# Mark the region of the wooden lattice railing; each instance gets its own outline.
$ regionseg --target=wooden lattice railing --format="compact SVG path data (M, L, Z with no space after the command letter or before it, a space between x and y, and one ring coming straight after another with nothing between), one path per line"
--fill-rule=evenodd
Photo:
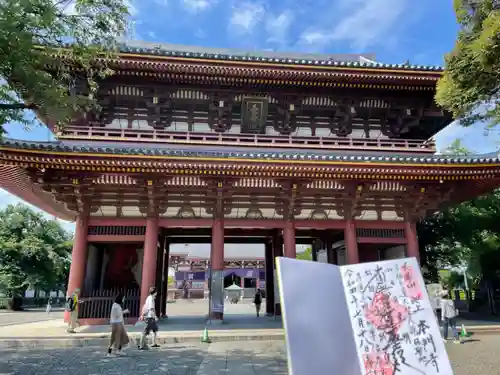
M124 309L127 309L131 312L126 316L131 317L139 317L140 305L140 289L136 289L120 290L116 289L112 290L94 290L87 293L83 293L80 299L81 302L78 313L80 319L105 319L110 317L111 307L114 302L116 297L121 290L125 297Z
M277 136L258 134L203 133L195 132L176 132L153 129L121 129L73 126L66 126L57 134L60 139L76 139L113 140L137 142L178 143L224 145L281 148L325 149L340 150L386 151L390 150L401 152L426 153L432 153L436 152L434 140L426 140L393 139L337 137L299 136Z

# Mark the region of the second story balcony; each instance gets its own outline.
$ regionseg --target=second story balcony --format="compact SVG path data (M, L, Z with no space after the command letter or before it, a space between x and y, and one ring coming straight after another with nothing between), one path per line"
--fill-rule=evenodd
M431 140L416 140L381 138L373 138L302 136L276 136L256 134L244 134L189 132L176 132L152 129L117 129L97 127L67 126L57 133L58 139L117 142L135 142L188 145L247 147L254 147L276 149L301 149L343 151L362 151L392 153L419 154L432 154L436 152L435 142Z

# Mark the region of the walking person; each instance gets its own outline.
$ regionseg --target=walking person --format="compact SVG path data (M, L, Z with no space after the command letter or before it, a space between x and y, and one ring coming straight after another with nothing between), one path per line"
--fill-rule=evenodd
M456 317L458 316L458 312L452 299L450 299L448 291L443 291L441 302L441 317L443 324L443 338L445 342L448 338L448 332L451 328L454 339L454 343L461 344L459 332L456 327Z
M125 346L129 344L129 338L124 325L124 315L129 313L128 309L123 309L124 297L122 293L119 293L116 297L111 309L110 319L111 329L111 334L110 343L108 349L108 356L113 356L113 347L115 350L116 354L120 355L124 354L122 350Z
M152 332L153 334L153 343L152 347L155 348L159 347L157 340L158 327L157 323L158 319L155 308L155 301L157 294L155 287L151 287L148 296L142 309L141 319L143 319L145 323L145 327L140 339L139 345L139 349L143 350L147 348L146 341L147 336Z
M67 333L76 333L75 329L78 324L78 311L79 299L80 289L76 289L71 296L67 298L66 305L66 311L68 311L70 316L69 317Z
M256 310L256 314L258 318L260 316L260 312L262 301L262 295L260 289L257 289L257 290L254 296L254 302Z
M51 313L52 307L52 297L49 296L46 308L46 313L49 314Z

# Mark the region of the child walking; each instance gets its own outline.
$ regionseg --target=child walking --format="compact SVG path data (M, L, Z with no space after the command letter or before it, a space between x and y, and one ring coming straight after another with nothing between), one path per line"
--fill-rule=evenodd
M122 350L125 346L129 344L129 338L124 325L124 315L129 313L128 309L123 310L124 296L120 292L115 299L115 301L112 306L111 311L110 321L111 327L111 334L110 343L108 349L108 356L113 356L113 348L115 348L116 354L120 355L124 354Z

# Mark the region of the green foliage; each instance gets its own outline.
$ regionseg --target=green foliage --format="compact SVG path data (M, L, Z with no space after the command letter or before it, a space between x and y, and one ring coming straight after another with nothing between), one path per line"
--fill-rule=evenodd
M454 50L446 56L445 72L438 84L436 98L437 103L453 113L456 119L460 119L462 124L466 126L483 119L493 125L500 123L500 6L497 0L454 0L457 20L461 28ZM484 106L478 111L478 105Z
M102 60L97 61L95 57L109 57L116 49L116 38L125 34L128 11L125 0L0 0L0 131L5 123L15 121L28 124L25 110L35 110L40 116L49 117L60 125L67 123L77 112L98 106L93 97L97 90L97 81L113 73ZM83 90L82 94L76 94L75 86ZM65 44L68 48L59 48Z
M462 143L460 139L456 139L444 150L444 154L460 156L467 156L471 154L471 153Z
M174 276L168 276L168 285L171 286L175 284L175 280Z
M63 229L57 221L47 219L40 213L36 213L28 207L20 204L15 206L11 205L0 211L0 292L13 296L20 295L29 287L44 290L51 290L65 284L71 261L70 256L72 244L72 236Z
M448 271L445 275L441 272L441 282L444 287L449 290L458 289L466 289L466 287L475 287L474 280L468 277L468 285L465 284L465 277L462 272L452 271Z
M296 259L305 260L312 260L312 248L310 247L308 248L302 252L298 252L296 255Z
M492 280L497 277L500 267L500 228L498 224L500 217L500 189L492 193L444 210L425 219L418 226L419 241L430 272L437 276L437 270L445 267L467 265L468 273L476 283L481 278Z

